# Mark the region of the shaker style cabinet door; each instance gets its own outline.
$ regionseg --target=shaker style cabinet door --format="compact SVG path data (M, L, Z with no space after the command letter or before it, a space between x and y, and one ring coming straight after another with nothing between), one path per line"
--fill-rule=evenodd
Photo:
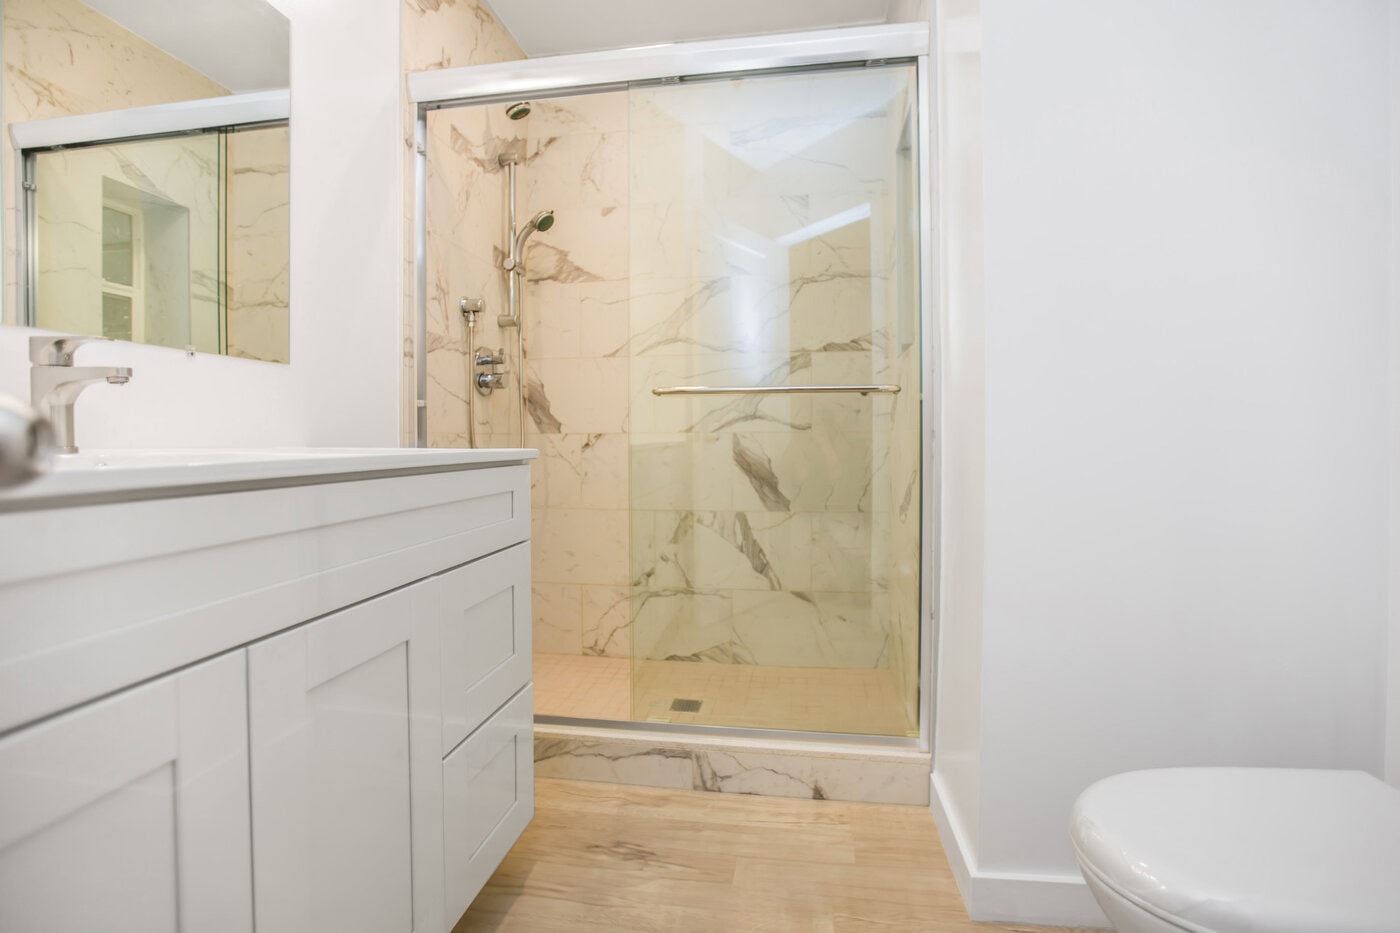
M249 647L249 684L256 926L259 933L443 933L443 864L439 686L434 584L430 581L384 595Z
M138 933L252 931L252 915L245 653L240 650L95 702L14 733L0 741L0 930L32 933L91 931Z

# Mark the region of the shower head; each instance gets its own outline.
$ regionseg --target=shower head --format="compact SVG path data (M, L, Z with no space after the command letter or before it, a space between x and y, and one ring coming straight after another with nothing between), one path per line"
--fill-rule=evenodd
M535 214L519 232L514 243L514 258L516 265L523 261L523 248L526 240L537 231L543 232L548 230L554 225L554 212L550 210L545 210Z
M525 101L521 101L509 105L506 109L507 116L513 121L522 119L531 113L531 106L529 102Z

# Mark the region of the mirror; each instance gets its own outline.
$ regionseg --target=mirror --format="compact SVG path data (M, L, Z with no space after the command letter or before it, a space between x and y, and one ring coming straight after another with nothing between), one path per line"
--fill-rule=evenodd
M43 328L279 362L289 359L288 282L288 138L285 119L218 120L172 130L160 111L134 109L201 100L227 109L231 101L274 96L288 85L289 22L264 0L3 0L4 133L4 321ZM105 115L99 122L67 119L94 112ZM17 136L26 147L21 159L13 141ZM59 139L36 146L33 138ZM182 103L181 114L200 107Z

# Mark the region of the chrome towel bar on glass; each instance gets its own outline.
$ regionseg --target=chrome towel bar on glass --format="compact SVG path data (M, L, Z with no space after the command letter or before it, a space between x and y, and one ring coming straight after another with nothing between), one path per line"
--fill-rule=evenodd
M801 394L837 394L856 393L864 395L873 393L892 394L901 392L901 386L885 384L866 385L807 385L785 386L659 386L652 389L654 396L687 395L743 395L776 394L790 395Z

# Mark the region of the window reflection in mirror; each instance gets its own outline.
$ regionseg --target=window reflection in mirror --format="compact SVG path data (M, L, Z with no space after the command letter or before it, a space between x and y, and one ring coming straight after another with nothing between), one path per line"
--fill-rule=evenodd
M14 198L20 167L6 132L4 142L4 322L273 361L288 360L288 134L284 124L34 152L29 230L22 230ZM164 4L127 0L3 0L4 125L287 87L288 22L265 0L193 0ZM30 234L28 293L20 287L20 238Z

